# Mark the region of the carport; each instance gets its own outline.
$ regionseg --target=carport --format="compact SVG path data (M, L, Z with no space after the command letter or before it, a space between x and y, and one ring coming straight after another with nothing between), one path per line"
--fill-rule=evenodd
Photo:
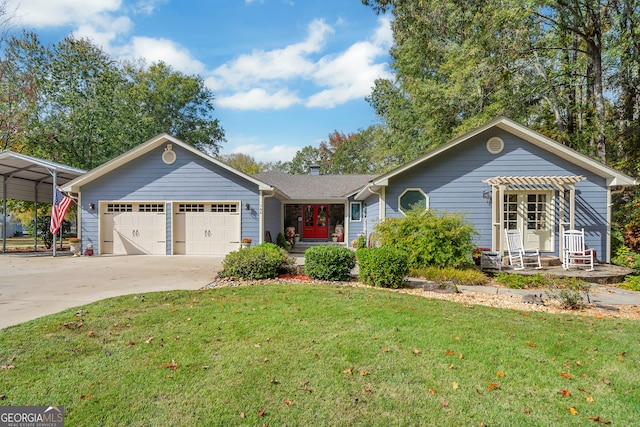
M6 253L7 226L7 199L13 199L34 202L34 217L37 221L37 203L52 203L54 195L55 188L68 182L86 172L80 169L10 151L0 151L0 175L2 179L2 185L0 189L0 194L2 198L3 215L4 219L2 231L2 252ZM54 234L53 249L53 255L56 256L56 237ZM37 236L34 236L34 251L37 251Z

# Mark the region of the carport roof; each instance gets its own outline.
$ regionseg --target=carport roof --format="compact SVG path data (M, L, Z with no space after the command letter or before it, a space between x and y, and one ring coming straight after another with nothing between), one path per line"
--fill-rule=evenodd
M6 196L5 192L5 185L0 185L0 198L6 198L29 201L36 201L36 184L38 189L37 194L37 201L51 203L53 198L54 173L55 175L55 184L59 186L68 182L85 173L84 170L10 151L0 151L0 173L6 186Z

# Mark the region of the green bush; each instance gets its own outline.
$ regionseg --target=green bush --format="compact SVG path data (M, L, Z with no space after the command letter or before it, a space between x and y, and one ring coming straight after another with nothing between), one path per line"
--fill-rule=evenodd
M620 246L616 251L616 255L612 259L612 263L618 265L633 269L636 274L640 274L640 254L636 253L626 246Z
M494 280L498 283L508 288L515 289L543 288L549 286L549 279L541 274L529 275L512 274L502 273L498 273L494 276Z
M330 246L326 245L309 248L305 252L305 274L311 278L321 280L338 281L350 279L350 271L355 267L355 253L351 250L347 248L339 246Z
M625 281L619 285L622 289L625 289L633 291L640 291L640 276L634 275L629 275L625 277Z
M220 274L221 277L232 277L247 280L257 280L271 278L275 278L279 272L286 271L293 265L294 260L288 255L287 251L271 243L265 243L260 245L235 251L228 254L223 261L223 268Z
M368 247L367 246L367 242L366 239L364 235L360 234L358 237L358 240L357 249L364 248Z
M380 246L396 248L405 251L408 255L410 268L420 268L428 266L451 267L465 266L471 264L471 254L474 247L473 240L477 233L471 224L464 220L463 215L451 213L439 213L433 210L426 210L412 209L402 218L388 218L376 226L375 230Z
M449 267L445 268L437 267L426 267L428 268L414 269L410 271L410 276L421 277L428 280L437 282L458 281L459 285L474 286L483 285L488 281L488 277L481 271L476 268L468 268L460 269Z
M377 248L361 248L357 250L356 255L358 260L359 270L359 281L366 284L379 287L401 288L403 284L403 281L409 270L408 265L408 258L406 253L397 249L385 247Z

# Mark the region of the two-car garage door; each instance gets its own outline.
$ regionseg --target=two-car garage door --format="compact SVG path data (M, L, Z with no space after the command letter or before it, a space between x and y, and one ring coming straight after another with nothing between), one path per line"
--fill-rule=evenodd
M195 202L191 203L174 203L172 223L173 254L212 255L224 255L239 248L240 232L240 221L239 202ZM100 254L152 254L163 255L167 253L167 229L166 202L110 202L101 204L101 243Z

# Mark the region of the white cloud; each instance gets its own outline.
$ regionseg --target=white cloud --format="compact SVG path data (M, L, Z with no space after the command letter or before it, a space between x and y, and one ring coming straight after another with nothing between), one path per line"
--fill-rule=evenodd
M276 110L288 108L294 105L302 103L302 100L294 93L290 92L286 89L281 89L274 92L270 93L263 89L259 88L255 88L244 92L237 92L231 95L218 97L216 104L220 107L225 108L245 110L254 110L267 109Z
M105 13L117 11L122 5L122 0L54 0L8 0L9 10L16 9L16 17L20 23L26 26L38 28L84 23L91 21L95 16Z
M302 146L278 145L270 147L260 144L249 144L240 145L222 154L229 154L240 153L249 155L259 162L264 162L291 161L297 152L303 148Z
M214 91L222 88L227 89L243 90L266 81L285 80L308 76L314 71L315 65L307 56L320 52L324 46L327 35L334 30L322 20L315 20L309 25L307 38L302 42L293 44L281 49L275 49L270 51L256 50L249 54L241 55L229 63L219 67L212 72L209 81Z
M384 63L376 63L376 59L386 55L393 41L389 18L382 17L370 41L358 41L339 54L327 54L315 60L314 56L322 53L328 37L336 31L322 20L315 20L309 25L307 37L304 41L271 51L257 50L249 54L241 55L232 61L215 69L207 80L207 84L220 95L217 103L220 107L245 110L254 109L280 109L301 103L311 108L330 108L354 99L362 99L371 92L374 82L378 78L390 78L392 74ZM291 88L298 84L312 85L311 95L303 101L297 96L293 97ZM230 91L238 91L230 95L224 95ZM339 20L340 26L345 23Z
M204 64L194 58L186 48L168 39L160 39L145 37L133 37L128 44L113 50L119 57L132 60L143 58L149 62L155 62L162 61L169 65L174 69L187 74L202 74L205 70Z

